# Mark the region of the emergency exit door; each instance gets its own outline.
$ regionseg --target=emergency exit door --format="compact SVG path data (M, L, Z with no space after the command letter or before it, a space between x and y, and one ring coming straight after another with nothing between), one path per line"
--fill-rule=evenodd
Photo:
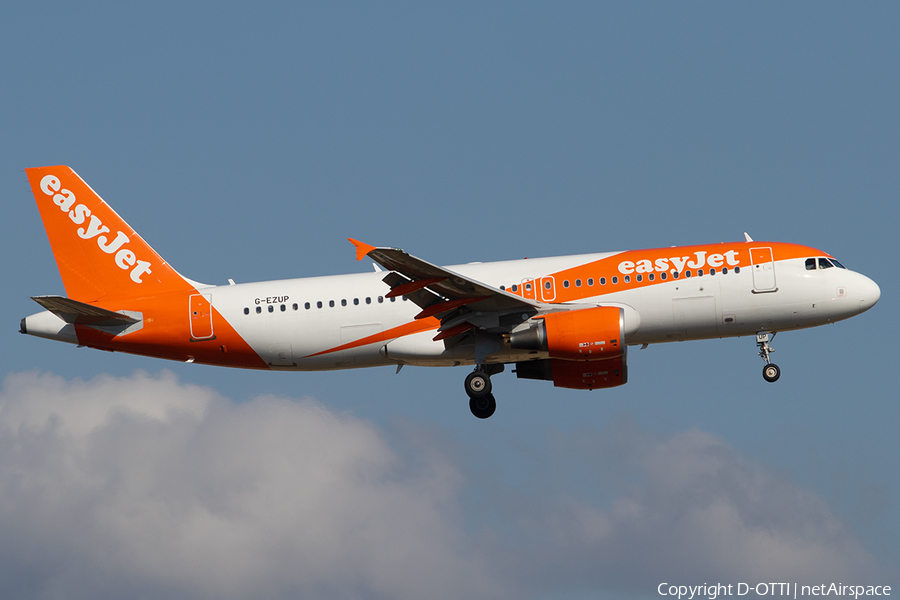
M556 299L555 284L554 276L547 276L540 279L541 300L545 302L551 302Z
M522 282L522 294L523 298L527 299L536 300L536 292L535 288L536 282L532 279L523 279Z

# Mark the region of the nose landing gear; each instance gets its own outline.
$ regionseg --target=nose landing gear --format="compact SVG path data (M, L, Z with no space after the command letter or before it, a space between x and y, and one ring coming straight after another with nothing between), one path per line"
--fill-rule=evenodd
M465 378L465 390L470 399L469 406L473 415L481 419L486 419L493 415L496 409L496 400L491 392L492 388L490 376L502 371L505 366L501 365L478 365L475 370Z
M770 354L775 349L771 346L769 332L759 332L757 335L757 345L759 349L759 355L766 363L762 371L763 377L767 382L773 383L779 379L781 369L775 364L770 362ZM776 334L774 331L771 336L772 341Z

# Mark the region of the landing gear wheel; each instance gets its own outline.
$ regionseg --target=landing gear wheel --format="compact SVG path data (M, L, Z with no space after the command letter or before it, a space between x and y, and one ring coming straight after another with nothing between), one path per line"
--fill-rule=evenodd
M764 366L763 371L763 376L766 381L772 383L778 380L780 376L780 369L776 364L771 363Z
M471 398L469 404L472 414L479 419L486 419L493 415L496 409L496 402L494 396L489 393L481 397L475 398Z
M472 399L481 398L490 394L492 388L490 376L480 370L476 370L469 374L465 380L465 387L467 395Z

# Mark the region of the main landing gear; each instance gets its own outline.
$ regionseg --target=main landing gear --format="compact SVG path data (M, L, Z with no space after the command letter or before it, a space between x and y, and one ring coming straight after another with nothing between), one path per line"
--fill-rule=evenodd
M770 343L770 339L769 332L759 332L757 335L757 345L759 349L759 355L766 363L762 371L763 377L767 382L773 383L779 379L781 371L779 367L775 364L770 362L770 353L774 351ZM776 332L771 333L771 339L774 339Z
M465 378L465 389L469 399L469 406L473 415L481 419L486 419L493 415L496 409L496 400L491 392L492 388L490 376L502 371L504 367L500 365L478 365L475 370Z

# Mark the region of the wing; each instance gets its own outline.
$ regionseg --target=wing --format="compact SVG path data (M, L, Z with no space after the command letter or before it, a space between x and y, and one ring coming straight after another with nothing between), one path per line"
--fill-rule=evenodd
M368 257L391 272L382 280L391 287L386 297L405 296L422 308L416 319L433 316L441 320L441 326L435 340L451 338L476 327L495 332L505 332L529 317L546 309L542 303L526 299L415 257L400 249L371 246L353 239L348 240L357 247L357 261Z

